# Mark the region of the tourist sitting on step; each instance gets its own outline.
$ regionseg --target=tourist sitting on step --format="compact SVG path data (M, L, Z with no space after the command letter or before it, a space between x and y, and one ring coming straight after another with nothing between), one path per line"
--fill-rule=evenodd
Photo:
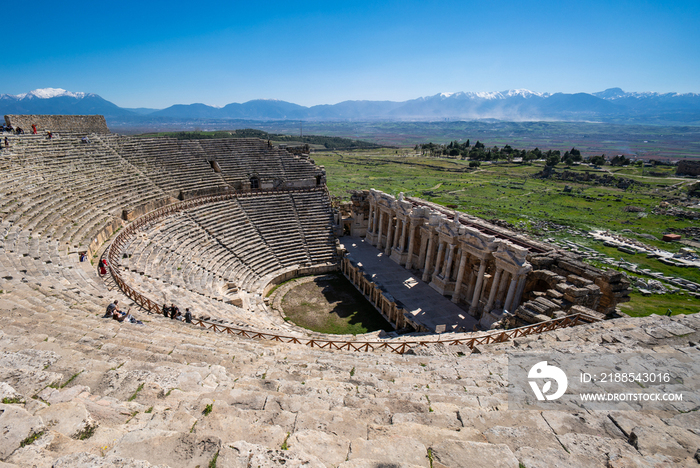
M174 304L171 304L170 313L170 318L173 319L177 319L179 320L181 316L181 312L180 312L178 307Z
M115 301L111 303L106 307L106 312L103 318L112 318L115 312L119 313L118 304L118 300L113 300Z
M125 314L119 311L118 310L114 312L113 319L118 321L119 322L123 322L137 324L143 324L143 322L134 318L130 313L130 307Z
M187 323L192 323L192 316L191 312L189 308L186 308L184 316L184 321Z
M81 138L81 142L85 144L89 144L90 142L89 138L86 136L85 136Z
M15 133L18 135L24 134L24 130L20 127L16 127L15 129Z
M127 317L128 313L122 313L122 312L118 310L114 310L113 313L112 318L117 321L120 322L124 322Z
M162 308L162 312L165 317L168 318L170 315L170 307L169 307L165 304L163 304Z

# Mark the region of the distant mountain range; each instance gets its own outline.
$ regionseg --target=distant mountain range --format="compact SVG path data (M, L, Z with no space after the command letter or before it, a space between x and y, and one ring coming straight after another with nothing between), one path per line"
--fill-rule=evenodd
M307 107L279 100L255 100L218 107L203 104L175 105L161 110L142 108L128 109L119 107L95 94L69 91L47 87L19 95L0 95L0 114L103 114L110 121L137 123L188 120L224 120L235 119L265 121L283 120L330 121L423 121L493 119L508 121L593 121L638 124L700 125L700 94L656 93L629 93L615 87L593 94L538 93L526 90L511 90L502 92L482 93L463 92L439 94L401 102L385 101L346 101L336 104Z

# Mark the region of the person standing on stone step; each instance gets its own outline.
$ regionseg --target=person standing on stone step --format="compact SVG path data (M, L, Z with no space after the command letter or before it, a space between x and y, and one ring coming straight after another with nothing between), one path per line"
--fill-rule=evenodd
M36 124L32 124L31 126L32 128L32 132L35 136L37 133L37 128Z
M107 274L107 263L105 259L103 259L100 261L99 268L99 272L101 276L103 276Z
M170 317L171 319L175 319L180 316L180 312L176 305L173 303L172 305L171 303L170 313Z
M186 308L184 316L184 319L186 323L192 323L192 316L191 312L189 308Z

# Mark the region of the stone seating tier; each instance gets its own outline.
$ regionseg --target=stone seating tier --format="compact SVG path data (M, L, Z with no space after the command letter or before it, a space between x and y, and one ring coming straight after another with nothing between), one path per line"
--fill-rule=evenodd
M311 231L310 223L316 223L320 220L297 215L293 196L304 195L312 208L328 210L321 200L325 197L322 191L309 194L282 194L227 200L187 210L154 223L131 240L124 250L128 257L120 263L125 269L186 288L208 297L220 300L227 300L227 285L234 285L242 290L260 294L265 281L280 275L284 270L331 262L334 258L334 243L330 242L330 227L320 228L314 237L304 235L304 231ZM330 218L321 216L320 221L328 223ZM309 256L309 252L319 253L315 256Z
M506 350L535 348L553 353L659 352L671 349L687 354L689 366L699 351L687 344L700 332L700 316L621 319L556 331L508 343L480 347L481 354L458 354L453 349L427 348L412 355L330 352L287 344L233 338L155 316L140 315L147 323L141 326L101 319L104 308L86 300L71 307L74 298L58 293L39 299L29 283L12 282L0 299L0 395L7 400L1 406L0 460L8 467L23 466L207 466L216 458L216 466L268 466L350 467L396 464L407 467L462 466L466 459L474 467L551 466L692 466L698 444L696 412L664 403L655 413L630 411L508 412Z

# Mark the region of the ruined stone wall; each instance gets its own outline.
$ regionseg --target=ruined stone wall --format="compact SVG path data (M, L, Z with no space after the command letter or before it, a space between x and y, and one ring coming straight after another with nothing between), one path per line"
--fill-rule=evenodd
M539 270L545 270L560 277L553 289L561 293L555 297L562 302L561 309L568 310L572 307L578 305L597 311L608 316L614 313L616 304L629 301L629 283L621 272L611 270L603 271L581 261L571 253L556 250L544 254L528 256L529 261L537 269L533 273Z
M46 131L59 132L84 133L110 133L103 115L4 115L6 125L11 125L15 127L20 127L27 133L31 133L32 129L32 123L36 125L39 132L44 134Z
M678 163L676 174L679 175L691 175L696 176L700 175L700 161L693 161L683 160Z
M350 227L351 235L356 236L364 235L368 227L369 209L369 191L365 190L363 191L352 191L349 213L352 220Z

